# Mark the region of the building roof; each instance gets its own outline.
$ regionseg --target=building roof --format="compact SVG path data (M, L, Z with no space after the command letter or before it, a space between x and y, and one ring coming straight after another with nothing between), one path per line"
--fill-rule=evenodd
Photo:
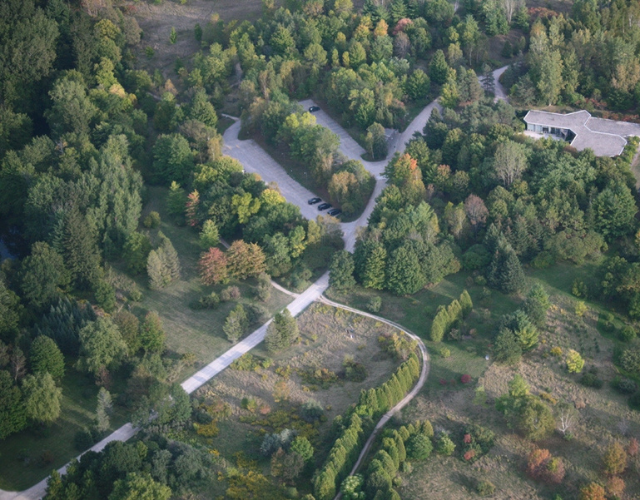
M590 113L585 110L564 114L534 110L530 110L524 118L525 123L531 124L571 130L576 135L570 144L580 151L588 148L592 149L597 156L615 156L621 154L627 142L625 138L631 136L640 136L640 124L591 117Z

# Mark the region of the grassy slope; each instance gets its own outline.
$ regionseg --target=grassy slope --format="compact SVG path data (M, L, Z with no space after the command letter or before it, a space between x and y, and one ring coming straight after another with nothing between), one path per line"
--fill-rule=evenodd
M161 317L167 336L166 343L169 356L175 358L186 352L194 352L197 361L195 367L187 368L179 375L179 380L185 379L200 367L210 362L233 345L225 339L222 326L229 311L235 306L235 302L221 303L215 310L195 311L190 309L189 304L212 290L220 291L223 287L205 287L199 282L196 265L201 251L197 244L197 233L186 227L178 227L170 222L164 208L165 188L151 187L148 192L149 200L144 210L143 217L152 210L159 211L163 220L159 229L170 238L179 255L182 267L182 279L159 292L147 289L146 278L139 277L136 281L143 294L141 302L132 305L131 311L142 319L147 310L156 310ZM76 432L92 426L98 388L89 377L81 375L69 368L63 383L62 415L46 433L46 437L39 437L32 431L26 431L10 437L2 442L0 453L0 488L22 490L42 479L53 469L62 466L79 453L73 446L73 438ZM291 301L290 297L273 288L270 300L263 304L272 314L280 310ZM238 301L247 304L253 302L253 283L249 281L231 284L240 287L243 296ZM112 429L128 421L126 415L121 410L112 419ZM119 269L122 265L116 263L114 270L119 283L131 282ZM51 452L54 461L44 466L40 458L45 451Z
M45 477L53 470L62 466L79 453L75 447L73 439L76 432L92 426L97 399L98 388L90 378L77 373L71 369L67 369L67 374L62 382L63 396L61 417L49 428L38 432L27 430L9 437L2 442L0 458L0 489L11 490L22 490L31 486ZM116 408L116 412L111 418L111 429L115 429L127 421L125 415ZM50 454L53 460L43 460L44 454Z

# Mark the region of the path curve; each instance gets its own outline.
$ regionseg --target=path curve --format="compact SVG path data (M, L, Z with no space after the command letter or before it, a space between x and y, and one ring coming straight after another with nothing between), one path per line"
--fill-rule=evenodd
M287 307L293 316L297 316L312 303L318 300L332 306L337 307L384 322L401 330L418 340L423 357L423 367L418 383L409 394L383 417L367 442L352 474L360 464L377 433L395 412L406 405L417 393L423 385L428 373L428 356L423 343L418 337L392 321L331 301L322 295L328 287L329 272L327 272L302 293L298 294L292 292L272 281L273 287L295 298ZM246 169L245 156L240 153L240 141L254 152L262 161L256 162L254 157L247 162L253 164L247 171L257 171L266 168L277 178L263 180L287 184L294 190L293 199L285 198L300 207L303 215L314 220L316 213L305 215L309 210L306 200L314 195L287 175L285 170L252 140L239 141L240 119L226 114L220 114L236 122L223 134L225 153L241 161ZM190 377L181 384L187 393L191 393L204 384L231 364L235 360L263 341L268 326L272 320L269 321ZM375 206L377 198L386 185L386 179L380 175L384 170L384 164L387 160L379 162L363 162L376 177L376 187L363 213L357 221L341 224L346 250L353 252L357 236L357 228L366 226L368 218ZM402 152L414 131L422 131L433 109L441 106L434 100L411 122L403 134L396 134L393 145L389 151L388 160L396 151ZM49 476L27 489L19 492L0 490L0 500L39 500L44 496ZM138 429L127 423L75 458L79 459L87 451L100 452L111 441L126 441L136 434ZM57 470L63 475L71 461Z
M424 385L428 376L430 365L429 355L425 345L421 338L397 323L375 315L333 301L327 298L324 295L319 297L319 302L376 320L397 328L418 342L418 346L420 350L422 358L422 367L420 375L417 382L411 391L398 403L386 413L381 418L366 441L360 454L349 475L350 476L354 475L366 457L376 438L379 432L396 413L404 407L417 395ZM340 500L342 492L338 492L334 500Z

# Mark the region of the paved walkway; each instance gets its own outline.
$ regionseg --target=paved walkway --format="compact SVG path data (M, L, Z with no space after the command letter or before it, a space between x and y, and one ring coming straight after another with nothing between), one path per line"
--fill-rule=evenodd
M237 118L228 116L236 122L226 130L224 136L224 153L237 159L242 163L246 171L258 173L265 182L277 182L285 199L299 207L303 216L314 220L318 213L315 207L307 205L307 200L315 195L289 177L285 170L253 140L239 141L238 136L241 124ZM181 384L187 393L191 393L229 366L235 360L263 341L266 330L271 321L269 321ZM328 271L301 294L295 294L274 283L274 287L296 298L287 307L293 316L297 316L312 303L317 300L373 318L401 329L399 325L379 317L329 301L322 295L328 287ZM386 185L386 181L382 176L387 160L378 162L367 162L358 157L369 171L376 176L376 187L363 213L357 221L342 224L346 249L352 252L355 247L358 227L366 226L369 217L375 206L375 201ZM397 151L404 152L405 144L416 131L422 131L434 107L440 107L435 100L430 104L413 120L404 133L397 135L389 152L388 159ZM354 471L366 454L378 430L382 428L393 414L409 402L424 384L428 371L428 360L424 345L420 342L423 355L423 369L418 383L412 392L381 419L362 452ZM30 488L21 492L12 492L0 490L0 500L38 500L44 496L48 477ZM139 430L128 423L115 431L89 450L99 452L111 441L127 441ZM342 131L339 136L346 146L342 151L347 156L357 154L357 146L363 152L365 151L338 125ZM321 119L335 128L335 122L327 115ZM67 465L57 470L62 474L66 472ZM414 335L403 329L408 335ZM307 101L312 105L313 101Z

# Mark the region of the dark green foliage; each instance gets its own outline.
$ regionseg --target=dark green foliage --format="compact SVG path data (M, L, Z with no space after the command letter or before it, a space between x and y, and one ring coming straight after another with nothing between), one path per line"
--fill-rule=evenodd
M278 352L291 346L299 337L299 333L297 321L286 307L281 313L276 314L273 321L269 326L265 338L265 343L269 352Z
M38 423L50 423L54 421L59 417L61 409L62 390L56 386L52 377L48 372L44 372L34 375L27 375L22 382L22 389L24 396L24 405L27 418L32 421Z
M446 82L449 68L446 61L444 54L442 50L437 50L434 55L431 61L429 69L429 75L432 81L436 83L441 85Z
M229 341L233 343L237 342L246 332L249 325L249 320L246 312L244 308L241 304L238 304L229 314L226 319L223 328L223 330Z
M66 298L59 300L56 305L52 305L48 313L42 317L40 324L36 326L36 333L48 336L54 340L63 353L73 355L77 355L80 343L79 338L79 332L87 323L96 320L96 315L89 303L81 305L74 300Z
M332 287L339 291L346 291L352 288L356 284L354 276L354 272L355 266L353 256L352 254L344 250L334 253L331 261L329 282Z
M300 414L303 419L308 422L313 422L320 419L324 414L324 409L320 403L314 400L309 400L302 404L300 410Z
M67 268L71 273L74 285L80 289L86 290L97 283L101 276L102 271L100 265L101 258L97 248L96 239L85 217L75 210L67 215L64 226L63 244L64 250L64 261Z
M4 439L8 436L23 429L27 425L27 421L24 404L20 388L18 387L8 371L0 370L0 440Z
M0 274L0 338L8 341L12 341L18 332L18 328L21 310L19 297L7 287L2 276Z
M522 356L522 348L513 331L505 328L501 330L496 338L494 345L494 353L496 361L507 364L515 364L519 362Z
M61 291L69 282L69 274L64 264L63 258L45 242L37 242L32 246L31 254L21 262L21 289L25 298L37 307L46 307L60 295Z
M462 317L466 319L472 311L473 307L473 303L469 294L465 289L461 295L459 301L462 311Z
M507 243L501 243L495 251L490 265L488 269L487 280L491 286L503 292L508 294L521 292L524 288L526 283L526 279L520 262L513 248Z
M117 366L126 354L128 350L127 344L124 341L117 327L110 319L101 317L96 320L96 321L89 323L79 331L80 345L80 354L77 365L79 369L97 375L103 370L111 366Z
M505 315L501 317L497 331L501 332L506 329L513 333L523 351L531 350L537 344L538 338L538 331L536 327L531 321L525 312L519 309L511 314Z
M136 275L140 274L146 270L148 256L152 248L151 243L147 235L137 232L133 232L128 237L123 248L123 258L127 266L127 269L131 274Z
M61 380L64 375L64 358L56 343L49 337L42 335L36 338L31 344L29 360L32 372L36 374L48 372L57 381Z
M410 460L420 461L428 459L434 449L430 439L424 434L420 433L412 436L407 443L407 455Z
M105 312L112 312L116 304L115 289L110 283L103 279L100 279L94 286L94 295L97 305L101 307Z
M523 305L523 310L535 325L542 326L545 324L547 310L550 306L549 297L544 288L541 284L536 283L532 288L528 294Z
M415 293L426 285L426 280L424 276L421 272L420 262L417 254L410 245L404 245L392 253L387 262L386 274L387 286L391 291L397 295L407 295Z
M164 349L165 335L160 318L156 312L153 311L146 314L144 320L140 326L137 342L147 353L152 352L162 352Z
M154 178L159 183L169 184L174 181L180 184L186 182L193 170L194 166L194 159L187 140L183 136L176 134L170 135L161 135L157 140L154 146L153 151L154 160L153 164Z

